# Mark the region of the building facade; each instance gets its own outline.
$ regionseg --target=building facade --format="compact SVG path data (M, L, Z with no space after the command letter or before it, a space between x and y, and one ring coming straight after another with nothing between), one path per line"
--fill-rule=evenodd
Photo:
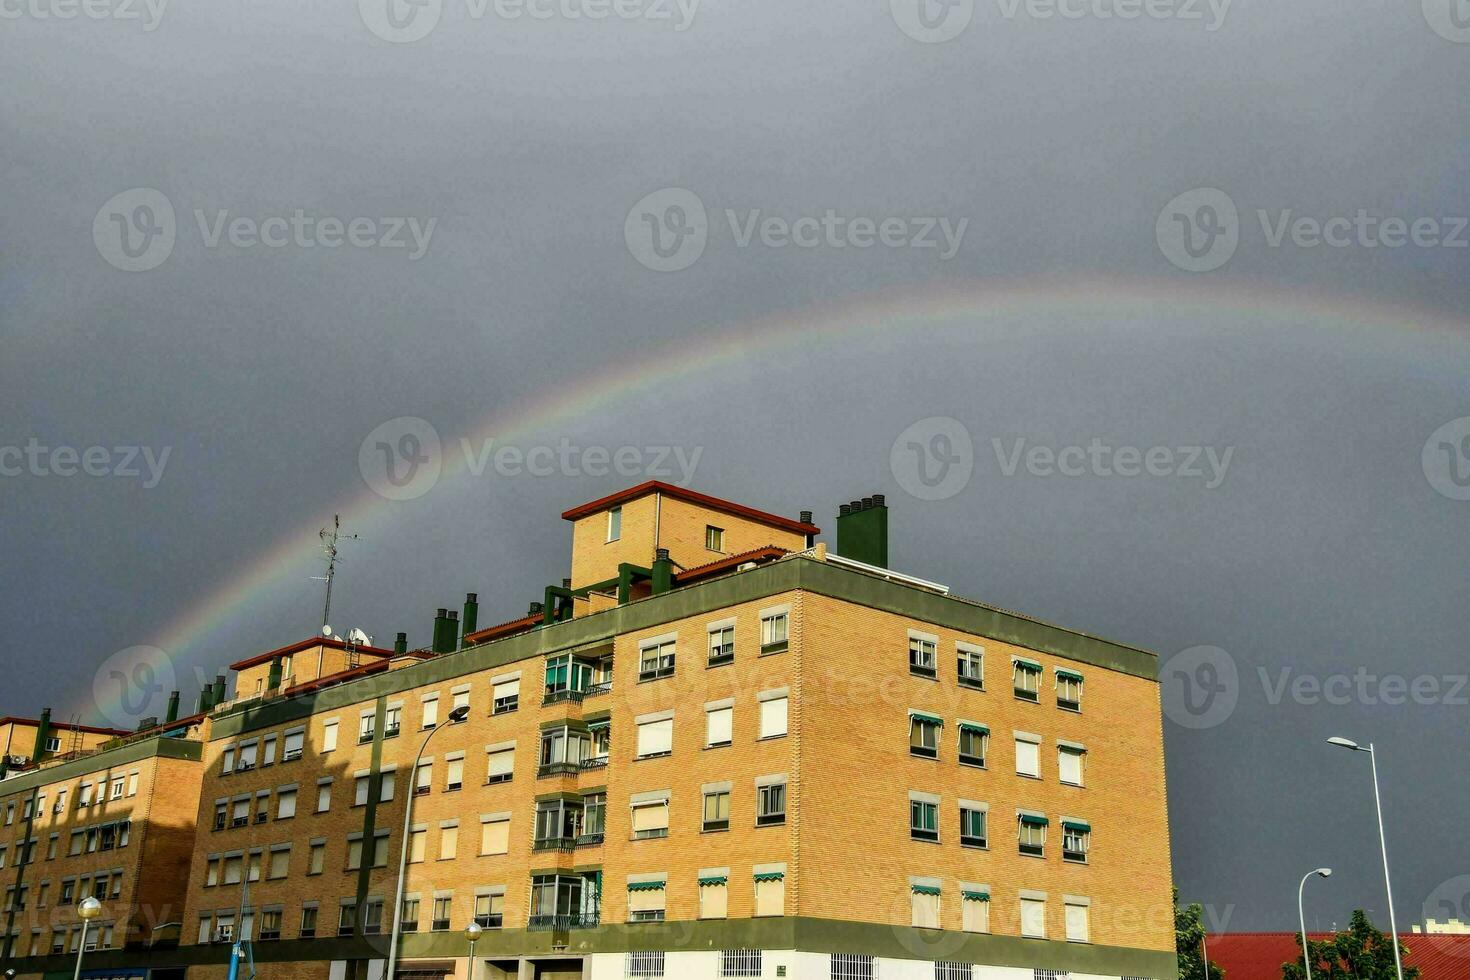
M809 513L795 521L655 482L571 510L573 572L518 620L479 630L473 595L460 622L441 610L431 651L391 650L293 686L278 656L241 661L251 680L213 714L199 753L196 835L184 886L181 945L150 964L223 980L234 938L249 935L257 971L270 979L378 980L398 906L403 926L398 975L424 979L466 975L468 924L479 923L475 978L774 978L958 980L1176 976L1159 692L1153 655L949 595L943 586L887 571L887 511L880 496L841 507L836 552L817 542ZM400 855L407 859L402 906L395 902Z

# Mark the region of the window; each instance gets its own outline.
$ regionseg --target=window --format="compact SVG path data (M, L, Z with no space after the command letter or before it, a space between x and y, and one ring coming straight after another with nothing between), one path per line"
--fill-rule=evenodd
M1063 843L1062 847L1063 857L1065 861L1085 863L1090 845L1090 825L1082 821L1074 819L1063 819L1062 823L1063 831Z
M706 747L726 746L732 744L733 706L729 701L713 702L706 705Z
M987 847L987 809L984 804L961 800L960 805L960 841L962 846L982 848Z
M989 933L989 890L980 886L968 887L962 884L962 931L976 933Z
M698 881L699 889L699 918L704 919L726 919L728 912L728 870L720 872L702 873Z
M940 904L941 890L937 882L911 882L911 925L916 928L936 929L940 927Z
M126 780L126 776L118 776L111 780L110 785L109 800L115 800L120 799L124 797Z
M706 788L703 797L703 807L702 830L706 832L728 830L730 823L730 791L727 785L719 788Z
M621 507L613 507L608 512L607 534L606 541L611 542L619 540L621 536L621 520L622 514Z
M671 754L672 749L673 727L673 712L665 712L657 715L641 716L637 721L637 757L642 758Z
M332 782L330 777L318 783L316 808L316 812L326 812L330 809L331 799Z
M1039 857L1044 856L1044 851L1048 819L1042 815L1030 813L1021 813L1018 819L1019 852L1024 855Z
M789 611L785 609L761 612L761 655L781 652L789 649Z
M427 730L436 727L438 723L438 694L422 698L422 706L421 729Z
M335 720L331 720L324 723L323 729L322 748L322 752L329 752L335 750L337 746L338 730L338 722Z
M983 689L983 648L965 643L957 643L957 681L962 686L977 689Z
M348 836L346 870L358 870L362 867L363 843L360 833Z
M664 921L665 916L666 895L665 891L666 881L662 878L657 880L633 881L628 884L628 922Z
M910 631L909 636L909 659L910 673L919 676L933 678L937 676L936 660L937 648L937 637Z
M390 704L385 711L384 738L394 738L401 732L402 704Z
M973 980L973 964L950 961L935 961L935 980Z
M959 762L963 765L969 765L983 768L986 764L986 752L988 747L989 731L988 727L976 723L963 721L959 722L958 755Z
M723 552L723 541L724 529L711 525L707 525L705 529L705 546L707 550L718 552Z
M510 814L498 814L482 818L481 849L480 854L485 855L497 855L509 853L509 838Z
M277 819L288 819L294 817L296 812L297 792L296 787L284 788L277 790L276 798L277 802Z
M339 919L338 936L351 936L355 930L357 918L357 907L354 900L343 900L339 908Z
M498 681L493 684L492 693L493 702L492 707L492 714L496 715L516 711L518 707L519 685L519 677Z
M1046 938L1046 905L1044 893L1023 893L1020 899L1020 923L1022 936L1029 938Z
M665 956L664 950L657 951L631 951L626 954L626 976L630 978L664 978Z
M870 955L847 953L832 953L830 964L830 980L876 980L876 958Z
M313 840L309 846L309 858L308 875L318 875L323 873L324 869L326 845L325 840Z
M234 746L229 746L222 753L221 774L227 775L234 771L236 750ZM90 805L91 784L83 784L80 789L78 801L78 807Z
M290 762L298 759L303 755L305 734L304 730L300 729L286 732L284 738L282 762Z
M650 796L634 796L632 803L632 826L634 839L647 839L668 837L669 827L669 801L666 794L654 794Z
M140 774L139 772L132 772L128 774L127 796L131 797L136 796L138 790L138 786Z
M939 798L928 794L910 793L910 817L911 837L916 840L939 841L938 814Z
M487 783L497 783L510 781L513 777L514 763L514 744L507 747L500 747L492 748L488 753L488 764Z
M1069 743L1059 743L1058 758L1058 778L1060 782L1071 785L1080 786L1084 785L1083 776L1083 757L1086 751L1082 746Z
M242 880L244 871L244 858L242 854L225 855L222 862L222 882L226 885L240 884Z
M408 863L420 863L424 861L426 856L427 834L427 825L414 825L409 832L409 844Z
M1069 942L1086 943L1090 941L1089 914L1089 902L1085 899L1069 898L1065 898L1065 917L1066 939Z
M462 787L463 781L464 758L462 752L446 756L446 777L445 792L451 792L457 791Z
M713 666L733 662L735 651L735 630L733 622L724 622L709 626L709 654L708 665Z
M362 912L362 930L365 935L375 935L381 933L384 902L382 898L369 898L364 902Z
M470 685L463 685L452 690L451 693L452 710L463 707L467 709L470 705L471 689ZM455 724L462 724L464 719L459 722L455 722Z
M276 757L278 739L276 735L271 735L264 738L263 743L263 756L261 762L261 766L268 766L274 764Z
M252 741L240 745L238 749L238 759L235 771L247 771L255 768L257 760L258 748L258 742Z
M317 930L318 907L313 904L303 906L299 934L301 938L315 938Z
M231 826L236 827L246 826L249 822L250 805L251 801L249 797L243 797L233 801L231 805Z
M287 877L289 870L289 865L291 849L290 845L273 847L270 854L270 860L268 872L268 877L272 879L278 879Z
M1022 700L1035 702L1039 700L1039 682L1043 667L1038 663L1020 658L1013 658L1013 689L1015 697Z
M1036 778L1040 778L1039 765L1039 749L1040 737L1031 733L1015 732L1016 774Z
M456 858L459 832L458 823L454 821L441 824L440 853L440 860L451 860Z
M421 760L415 774L414 795L424 795L430 793L432 786L432 774L433 764L432 759Z
M1083 676L1079 673L1073 671L1057 668L1056 673L1056 694L1058 707L1066 710L1080 711L1083 685Z
M375 735L376 725L376 718L374 713L363 713L360 718L359 741L360 744L372 741Z
M910 711L910 755L928 758L937 758L939 731L943 724L941 718L916 711Z
M367 804L369 798L370 788L370 774L366 773L358 773L355 778L355 786L354 805L359 806L363 806Z
M262 910L259 940L265 941L278 940L281 934L281 926L283 913L281 908Z
M757 826L781 825L785 823L786 809L786 782L783 776L779 780L757 785Z
M405 895L401 910L400 927L403 932L410 933L418 931L420 912L420 898L416 895Z
M639 680L644 681L673 676L676 656L676 641L672 638L654 641L648 641L640 647L640 661Z
M606 793L592 793L583 796L583 826L582 835L584 840L589 843L600 842L605 834Z
M755 904L754 916L784 916L784 866L763 869L758 866L754 874Z
M788 731L788 693L784 688L777 691L764 692L759 695L760 703L760 728L759 737L763 739L784 736Z
M492 892L476 895L474 921L483 928L501 928L503 924L504 908L504 892Z
M724 978L760 978L762 974L762 951L758 949L721 950L720 959L720 976Z

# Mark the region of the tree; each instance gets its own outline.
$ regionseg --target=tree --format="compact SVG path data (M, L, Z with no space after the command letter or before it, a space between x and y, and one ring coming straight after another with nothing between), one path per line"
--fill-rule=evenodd
M1309 939L1308 948L1311 959L1313 980L1396 980L1393 950L1388 936L1374 927L1367 918L1363 910L1354 910L1349 928L1319 941ZM1297 934L1298 957L1282 966L1282 980L1304 980L1304 969L1301 954L1301 936ZM1418 967L1404 967L1404 980L1417 980L1420 974ZM1399 942L1400 957L1406 957L1409 949Z
M1225 972L1212 959L1208 964L1208 975L1203 958L1202 943L1206 931L1202 922L1203 908L1199 903L1193 903L1183 909L1179 908L1177 887L1173 893L1179 980L1224 980Z

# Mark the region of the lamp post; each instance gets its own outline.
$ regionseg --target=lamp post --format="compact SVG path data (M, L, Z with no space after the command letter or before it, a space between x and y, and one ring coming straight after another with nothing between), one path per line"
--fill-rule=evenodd
M100 901L94 897L89 896L78 905L76 911L78 916L82 921L82 928L73 980L80 980L82 960L87 944L90 922L102 914L102 907Z
M476 944L483 931L482 927L477 922L472 920L465 930L465 935L469 942L468 976L467 980L474 980L475 966L475 950Z
M1328 739L1328 743L1357 752L1367 752L1370 757L1375 803L1383 862L1390 920L1390 935L1396 971L1397 980L1403 980L1403 975L1394 908L1385 833L1376 765L1376 753L1372 744L1364 746L1344 737L1333 737Z
M433 736L446 725L459 723L467 717L470 709L467 705L453 708L446 718L425 735L410 771L410 784L406 789L405 811L389 950L385 972L385 980L393 980L398 948L412 812L418 767L424 752Z
M1299 914L1305 970L1305 980L1311 980L1310 962L1311 958L1308 946L1307 932L1305 925L1303 897L1304 887L1308 879L1314 876L1329 877L1332 873L1331 868L1318 868L1308 873L1300 881L1298 898Z

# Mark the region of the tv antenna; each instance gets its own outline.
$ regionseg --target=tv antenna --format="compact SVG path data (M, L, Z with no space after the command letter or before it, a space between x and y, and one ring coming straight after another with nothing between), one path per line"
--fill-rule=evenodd
M330 609L335 571L339 558L338 547L339 541L358 540L359 534L342 534L340 527L340 515L334 515L333 523L330 530L323 528L319 532L327 564L326 576L314 576L313 580L326 581L326 592L322 625L329 636L328 624L330 619Z

